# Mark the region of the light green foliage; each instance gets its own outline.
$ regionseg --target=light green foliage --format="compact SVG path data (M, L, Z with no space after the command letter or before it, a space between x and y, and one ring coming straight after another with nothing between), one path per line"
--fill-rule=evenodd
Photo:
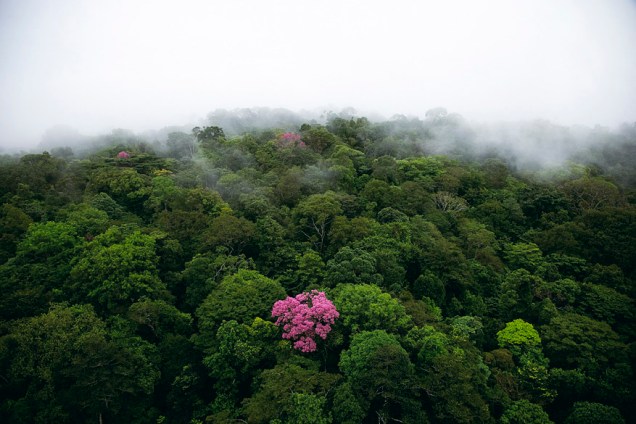
M325 271L325 265L318 253L312 250L310 250L296 257L298 268L295 274L295 278L297 282L298 291L305 291L311 288L317 288L320 283L323 279Z
M85 250L71 271L71 289L75 291L74 297L94 302L102 310L113 312L122 312L134 302L144 296L150 299L159 299L165 296L166 288L164 284L159 278L157 266L159 258L156 253L156 240L154 236L143 234L135 227L113 227L97 237L87 245Z
M540 351L529 351L521 355L518 360L519 365L517 370L521 381L521 386L528 398L539 403L544 404L553 401L557 393L551 386L548 365L548 361Z
M355 117L347 118L336 116L331 116L328 121L327 128L344 142L353 147L357 148L361 148L365 147L372 137L374 127L372 125L367 118L363 117L353 118Z
M335 185L339 188L344 190L348 190L352 188L354 184L356 174L352 164L348 166L338 165L339 164L330 166L328 170L330 175L330 179L333 180Z
M101 168L92 173L90 178L88 191L95 193L104 192L114 199L117 203L129 208L132 212L140 212L151 191L151 178L146 175L138 173L135 169L129 168Z
M237 272L224 278L221 282L208 296L197 310L196 314L199 320L200 335L206 339L213 336L224 320L235 320L239 323L251 323L255 317L270 318L272 306L276 301L284 298L286 294L283 288L279 283L272 280L255 271L242 269Z
M89 237L95 236L103 232L108 228L110 221L108 214L104 211L91 206L85 202L60 211L57 215L61 221L65 221L71 224L77 229L77 233L82 236Z
M198 211L212 217L217 216L223 213L230 213L232 208L223 200L218 192L201 187L195 187L184 190L181 193L183 197L179 197L180 202L178 205L179 208L187 211Z
M529 271L535 271L544 260L542 252L536 244L532 243L512 243L514 244L509 244L504 247L504 256L508 265L513 269L523 268Z
M397 299L393 298L387 293L383 292L378 286L366 284L341 284L335 288L333 301L340 314L339 321L350 331L354 333L359 331L380 329L390 331L403 331L407 329L411 320L404 308Z
M30 225L24 237L18 244L16 248L16 256L0 267L0 289L3 293L0 297L0 315L6 319L35 315L45 311L48 302L56 300L61 294L62 288L68 280L72 261L81 249L84 241L78 237L76 226L66 223L50 221L45 223L34 223Z
M409 181L414 181L423 184L427 187L432 188L433 181L438 176L443 173L443 165L442 161L435 157L418 157L399 160L397 162L398 178L400 182Z
M511 403L505 410L499 421L503 424L551 424L553 423L546 412L538 405L530 402L524 399Z
M332 421L330 414L325 412L325 408L327 400L325 396L318 396L313 394L297 393L292 394L290 411L284 423L295 424L330 424Z
M48 260L66 252L75 247L78 243L77 228L72 224L49 221L45 223L36 223L30 226L25 237L17 246L17 253L19 260L25 262L34 260L39 261Z
M426 325L422 327L413 327L408 333L405 338L405 346L412 352L417 359L416 366L424 368L430 366L431 362L435 357L449 352L452 348L451 341L447 335L431 326Z
M343 144L337 144L334 148L330 156L330 160L338 164L345 166L352 166L354 169L358 169L365 164L365 155L363 151L355 149Z
M218 386L221 387L232 384L232 381L249 379L262 361L268 360L272 361L280 340L279 331L274 324L257 317L250 325L240 324L236 320L225 321L220 326L211 345L206 351L203 362L208 369L211 375L219 380Z
M532 325L520 319L513 320L515 321L507 323L504 329L500 330L497 334L498 345L502 348L507 348L515 355L520 356L524 353L529 352L536 351L541 349L541 339L538 332L534 328Z
M180 191L171 177L166 175L160 175L151 179L151 186L149 190L150 193L148 199L146 200L145 207L156 212L169 210L174 208L176 205Z

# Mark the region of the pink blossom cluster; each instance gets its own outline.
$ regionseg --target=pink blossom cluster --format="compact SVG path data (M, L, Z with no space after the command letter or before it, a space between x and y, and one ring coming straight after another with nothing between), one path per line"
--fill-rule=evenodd
M316 343L314 339L316 335L324 340L331 330L331 326L340 315L331 301L327 299L324 292L313 290L310 292L306 292L275 302L272 311L272 317L277 317L276 325L283 325L283 338L294 340L294 348L303 352L312 352L316 350Z
M302 147L306 147L305 143L301 141L301 135L291 132L285 132L279 136L279 144L281 147L294 146Z

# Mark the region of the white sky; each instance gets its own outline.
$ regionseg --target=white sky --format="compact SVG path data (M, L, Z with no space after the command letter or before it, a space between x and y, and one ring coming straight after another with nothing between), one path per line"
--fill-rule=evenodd
M564 124L609 125L636 121L636 2L628 0L412 0L323 0L319 1L287 0L0 0L0 146L36 145L47 128L65 124L87 134L105 132L115 127L142 130L190 122L217 108L266 106L297 109L336 110L350 105L362 113L376 112L389 117L396 113L422 115L429 109L440 105L473 121L518 120L543 118Z

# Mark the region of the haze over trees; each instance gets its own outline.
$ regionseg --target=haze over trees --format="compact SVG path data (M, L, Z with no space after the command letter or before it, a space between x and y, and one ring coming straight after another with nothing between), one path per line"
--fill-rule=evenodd
M323 121L303 121L286 113L273 125L217 111L206 126L158 133L148 139L121 130L94 140L92 148L58 145L46 152L0 157L0 422L258 423L600 423L620 423L636 421L635 353L636 211L636 126L625 125L619 130L568 128L542 122L486 129L438 108L422 119L399 116L382 123L362 117L331 114Z

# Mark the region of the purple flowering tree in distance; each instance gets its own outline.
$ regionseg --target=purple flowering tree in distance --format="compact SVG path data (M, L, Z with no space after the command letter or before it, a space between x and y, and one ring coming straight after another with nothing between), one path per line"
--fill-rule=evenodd
M340 315L332 302L326 298L325 293L314 290L310 292L306 292L275 302L272 311L272 317L277 317L276 325L283 326L283 338L294 341L294 348L303 352L314 352L316 348L315 336L319 336L324 340L331 330L331 326Z

